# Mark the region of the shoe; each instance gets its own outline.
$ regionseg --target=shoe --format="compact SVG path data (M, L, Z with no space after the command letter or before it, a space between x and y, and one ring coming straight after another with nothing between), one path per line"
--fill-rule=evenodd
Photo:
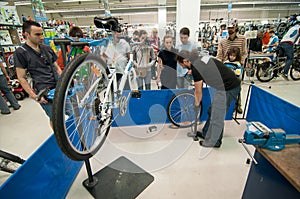
M240 106L238 107L237 107L236 111L240 114L244 113L243 112L243 110Z
M217 144L213 145L207 144L203 141L201 141L199 142L200 146L210 148L220 148L221 146L221 144Z
M199 137L203 139L205 139L205 138L201 132L200 133L198 130L196 134L192 132L188 132L187 135L189 137Z
M16 110L19 110L21 108L20 104L18 107L12 109Z
M6 112L2 112L1 110L1 114L6 115L10 114L11 112L10 111Z
M289 76L283 73L280 75L287 81L289 81L288 77Z

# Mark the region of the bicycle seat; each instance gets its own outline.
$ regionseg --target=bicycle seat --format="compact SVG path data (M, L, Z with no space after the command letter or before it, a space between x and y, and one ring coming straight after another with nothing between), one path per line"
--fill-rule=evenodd
M54 45L70 45L71 44L71 40L63 38L55 38L53 39Z
M119 24L117 19L113 17L105 17L103 18L99 17L95 17L94 19L94 23L97 28L100 28L112 31L120 31L120 29Z

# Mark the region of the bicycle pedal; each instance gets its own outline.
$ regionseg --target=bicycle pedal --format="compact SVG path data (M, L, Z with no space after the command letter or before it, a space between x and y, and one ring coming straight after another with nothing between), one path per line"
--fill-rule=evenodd
M141 98L141 92L139 91L132 91L131 96L133 98L139 98L137 99Z

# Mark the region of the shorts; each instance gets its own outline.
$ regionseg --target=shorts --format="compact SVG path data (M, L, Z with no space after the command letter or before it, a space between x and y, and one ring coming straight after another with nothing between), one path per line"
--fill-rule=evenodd
M50 121L52 121L52 103L48 103L46 104L40 104L41 106L44 110L48 117L49 117Z

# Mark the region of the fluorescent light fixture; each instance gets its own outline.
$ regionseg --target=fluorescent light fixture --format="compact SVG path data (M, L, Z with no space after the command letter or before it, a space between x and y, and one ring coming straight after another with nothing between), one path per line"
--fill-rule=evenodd
M31 2L29 1L18 1L14 3L16 7L17 6L28 5L31 5Z

